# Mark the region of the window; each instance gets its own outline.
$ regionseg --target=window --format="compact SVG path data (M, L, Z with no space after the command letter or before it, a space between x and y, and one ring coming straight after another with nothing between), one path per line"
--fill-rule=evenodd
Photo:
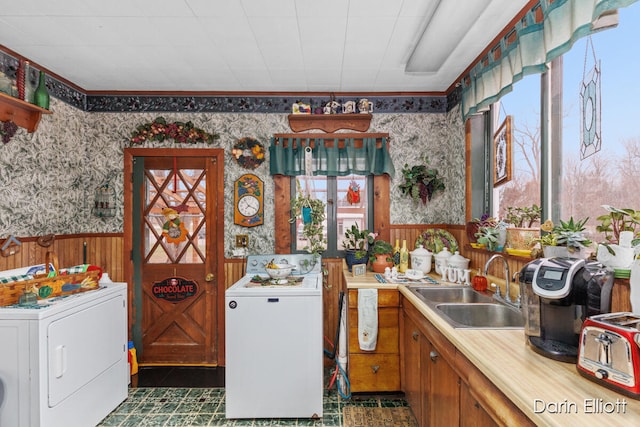
M297 186L296 178L303 191L323 201L326 206L325 236L327 241L327 247L322 255L326 257L342 257L342 241L344 237L345 230L356 224L361 230L373 228L373 209L368 205L372 199L371 194L373 176L352 175L343 177L307 176L291 177L292 198L294 197ZM302 234L303 221L299 219L291 226L292 240L292 252L302 252L307 244Z
M493 189L493 213L501 218L505 217L507 207L528 207L534 205L540 206L540 168L541 164L540 99L540 75L528 75L514 85L513 91L503 97L492 109L494 119L492 124L493 132L497 131L509 115L512 119L512 163L511 180Z
M640 136L634 115L637 110L635 103L640 96L640 87L634 79L640 68L640 60L628 53L634 50L634 40L640 39L640 27L633 24L640 21L640 7L637 3L620 10L620 24L615 28L594 33L591 37L578 40L568 52L552 62L546 75L531 75L516 83L513 90L493 105L491 117L495 118L489 127L496 129L508 114L514 117L513 180L493 191L492 215L503 215L505 206L528 205L537 202L543 206L543 219L550 218L556 223L561 220L590 218L587 224L587 237L597 242L605 239L596 233L597 217L606 213L602 205L638 209L640 205L640 194L633 190L640 178ZM581 115L581 107L590 106L581 95L582 85L595 80L591 74L595 63L600 64L601 104L601 128L597 136L602 144L599 150L592 146L585 149L581 135L582 117L586 117L588 131L597 125L598 113ZM489 149L485 156L486 168L490 168L492 160ZM481 138L490 145L491 137L488 132ZM485 199L492 190L491 184L485 187ZM541 105L549 105L548 111L541 111ZM476 138L483 127L477 125ZM541 123L545 123L549 129L541 129ZM589 155L581 158L581 151ZM474 202L475 213L478 203Z
M636 189L640 180L640 132L637 121L637 101L640 97L640 87L637 82L637 76L640 71L640 62L634 52L636 40L640 39L640 3L619 10L619 24L616 28L596 33L575 43L572 49L564 55L562 72L563 86L562 168L560 198L561 211L560 218L568 219L572 216L576 219L589 218L587 230L591 233L590 238L596 242L603 241L605 237L595 233L596 218L607 213L601 206L605 204L620 208L640 209L640 194ZM598 152L586 147L587 157L580 155L583 148L581 134L582 120L581 107L585 109L585 131L597 130L598 114L592 115L588 98L581 98L581 87L595 80L592 70L599 60L601 93L600 99L594 100L600 104L601 117L599 137L602 145Z

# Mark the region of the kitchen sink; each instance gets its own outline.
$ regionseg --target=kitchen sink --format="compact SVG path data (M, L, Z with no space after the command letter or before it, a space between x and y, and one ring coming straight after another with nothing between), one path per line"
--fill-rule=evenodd
M415 286L407 288L433 309L442 318L455 328L502 329L523 328L524 320L521 311L515 308L496 301L489 295L479 292L468 286L426 287Z
M460 304L450 303L448 304L439 304L435 307L452 326L459 328L523 328L524 321L521 311L503 304L491 303L472 303Z
M414 287L409 289L426 302L441 303L473 303L492 302L492 298L489 296L476 291L469 287Z

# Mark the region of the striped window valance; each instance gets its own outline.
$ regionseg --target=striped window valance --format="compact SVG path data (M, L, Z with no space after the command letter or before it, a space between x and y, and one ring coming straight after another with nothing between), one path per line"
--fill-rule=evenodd
M395 170L389 152L389 137L388 133L370 134L349 134L345 133L327 134L312 134L277 134L272 137L269 149L270 155L270 171L272 175L280 174L289 176L310 175L343 176L354 174L359 175L376 175L387 174L393 177ZM311 158L309 163L312 170L308 172L305 167L305 152L310 152Z
M607 26L605 17L639 0L539 0L497 43L484 57L479 60L462 80L462 112L464 120L470 115L481 111L512 90L512 85L527 75L546 71L548 63L568 51L577 40Z

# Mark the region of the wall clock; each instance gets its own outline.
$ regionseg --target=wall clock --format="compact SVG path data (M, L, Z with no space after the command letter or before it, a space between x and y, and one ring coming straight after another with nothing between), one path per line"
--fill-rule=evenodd
M264 224L264 206L263 202L264 198L263 190L264 186L263 181L255 175L251 174L244 174L234 182L234 223L241 226L250 227Z

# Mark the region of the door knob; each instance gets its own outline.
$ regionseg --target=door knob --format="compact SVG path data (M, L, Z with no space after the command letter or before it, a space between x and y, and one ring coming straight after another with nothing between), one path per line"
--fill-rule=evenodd
M208 273L205 278L205 281L210 282L215 280L215 275L212 273Z

